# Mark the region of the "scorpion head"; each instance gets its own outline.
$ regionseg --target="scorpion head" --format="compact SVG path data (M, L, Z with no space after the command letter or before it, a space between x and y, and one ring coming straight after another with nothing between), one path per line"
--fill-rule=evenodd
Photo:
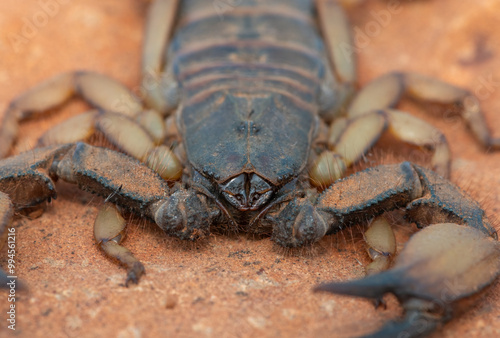
M243 173L230 179L219 186L222 194L229 203L240 211L257 210L268 202L273 194L272 185L256 174L252 173Z

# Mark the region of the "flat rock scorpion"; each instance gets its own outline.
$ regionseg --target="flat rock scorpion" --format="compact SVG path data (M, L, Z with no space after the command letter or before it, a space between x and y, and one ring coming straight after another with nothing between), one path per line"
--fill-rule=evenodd
M379 299L386 293L394 293L406 311L403 319L381 328L380 337L405 333L412 337L429 333L453 317L455 307L490 284L500 274L500 250L496 233L478 203L449 181L450 153L446 138L438 129L395 108L404 94L416 100L461 105L461 114L480 143L492 149L500 149L500 140L492 137L474 97L468 91L419 74L394 72L378 78L356 91L356 66L351 54L344 52L352 39L346 16L335 1L276 1L242 0L231 11L216 12L211 1L192 0L180 1L156 0L150 8L143 53L143 103L116 80L93 72L66 72L42 83L11 102L0 126L0 158L8 154L16 138L19 121L58 106L76 94L96 108L49 130L39 141L39 148L0 161L0 229L9 225L15 212L32 212L56 196L55 181L61 179L107 199L94 224L94 236L101 250L127 267L127 282L137 283L146 269L121 243L126 225L120 211L126 210L157 224L166 234L190 241L209 236L211 226L252 233L271 233L272 240L284 247L297 247L311 244L346 227L374 219L365 236L373 262L367 268L368 276L361 280L320 285L315 290ZM344 178L347 168L359 160L387 130L401 141L432 150L431 170L409 162L373 167ZM397 248L388 222L380 214L395 209L404 209L406 218L424 229L414 235L391 266ZM441 301L442 290L450 280L462 283L461 292ZM96 133L103 136L116 150L86 144ZM425 331L414 321L426 321Z

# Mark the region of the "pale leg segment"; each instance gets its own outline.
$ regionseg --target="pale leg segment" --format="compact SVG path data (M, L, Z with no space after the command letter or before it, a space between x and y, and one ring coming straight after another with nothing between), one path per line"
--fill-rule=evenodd
M348 109L348 117L353 117L361 115L373 110L379 109L392 108L396 106L404 95L416 100L426 102L444 104L456 104L460 109L459 113L464 119L468 125L476 139L485 147L496 149L500 149L500 139L492 137L479 105L479 100L472 94L468 91L431 77L412 73L390 73L374 80L366 86L355 96Z
M374 144L387 128L395 138L412 145L428 149L433 152L431 163L432 169L444 177L449 177L451 156L448 143L443 133L438 129L416 117L404 112L394 109L404 95L422 101L444 104L458 104L461 108L461 115L465 120L476 138L485 146L494 149L500 149L500 140L492 137L479 107L477 99L467 91L432 78L416 74L390 73L376 79L363 88L354 98L348 108L346 117L335 119L331 126L328 137L329 148L332 154L320 156L312 170L311 180L315 186L327 186L343 175L342 170L329 170L334 162L336 168L349 166L360 159ZM339 165L339 158L334 158L335 154L340 155L344 163Z
M178 100L178 87L171 70L168 68L165 75L164 70L164 65L165 55L173 29L179 0L155 0L149 8L146 24L146 30L143 49L142 76L142 91L146 104L150 107L164 114L177 106Z
M322 153L313 165L310 174L312 185L325 187L330 185L338 179L344 176L347 167L360 160L366 153L378 140L383 133L387 130L397 139L406 143L429 149L433 151L431 162L432 169L445 178L450 176L450 151L445 137L439 130L426 122L407 113L393 109L385 109L370 112L351 118L342 118L337 120L331 125L328 137L328 146L329 150Z
M137 284L141 276L145 273L145 269L142 263L136 259L132 253L126 248L120 245L125 236L125 232L126 222L114 204L106 203L100 210L94 224L94 236L97 243L101 249L105 252L107 256L116 259L121 263L127 267L127 275L126 284L128 287L129 281Z
M45 133L39 141L39 146L70 143L86 140L97 131L102 133L106 139L124 152L146 163L163 177L168 180L176 180L181 176L182 170L180 162L167 146L161 145L165 135L165 128L163 117L154 110L145 110L138 98L119 82L104 75L90 72L73 72L58 75L40 84L20 96L11 103L4 117L4 122L0 127L0 157L5 156L8 152L16 137L19 121L43 113L64 103L72 96L76 94L98 109L82 114L69 119Z

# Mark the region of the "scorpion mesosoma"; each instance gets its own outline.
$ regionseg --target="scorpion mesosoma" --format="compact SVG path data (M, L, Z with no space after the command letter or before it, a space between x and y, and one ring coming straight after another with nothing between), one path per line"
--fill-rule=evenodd
M44 83L12 102L2 122L0 152L5 155L13 142L18 121L35 112L48 110L77 93L99 109L77 117L44 135L37 150L4 160L0 164L0 218L3 226L9 223L14 210L28 210L56 196L53 181L59 178L106 197L107 204L101 209L95 224L95 235L100 247L110 256L118 259L128 267L127 281L137 282L144 271L142 264L127 250L119 245L125 225L114 204L153 221L168 234L185 239L206 237L212 224L224 225L229 229L251 232L272 232L272 238L281 245L294 247L312 243L347 226L367 220L393 208L407 207L407 218L421 226L433 225L413 237L392 269L356 282L325 285L317 289L379 299L385 292L394 292L406 309L405 321L390 324L382 330L382 335L404 332L415 336L430 332L442 322L449 320L455 303L483 288L499 275L499 251L497 242L483 235L496 236L477 203L445 179L449 171L449 152L445 138L433 128L393 108L403 93L421 100L463 104L464 115L476 137L486 146L498 148L499 142L491 137L479 110L466 100L474 100L467 91L415 74L393 73L375 80L355 95L354 91L355 73L354 63L337 47L351 43L344 14L333 1L316 1L317 17L322 34L321 39L313 20L313 3L309 1L243 1L221 18L212 5L202 1L183 1L175 11L176 1L158 0L152 6L146 38L143 67L146 104L152 109L145 112L139 101L113 80L98 74L86 72L63 74ZM338 181L348 166L358 160L388 127L402 141L431 148L434 152L432 167L439 174L410 163L376 167ZM389 256L395 254L393 240L385 220L377 218L366 236L374 261L370 268L376 272L387 268ZM466 282L462 292L444 302L438 302L444 282L458 278L466 272L478 277ZM162 178L142 164L117 152L80 143L97 131L122 151L140 160L158 173ZM476 253L458 263L452 260L464 249ZM413 323L422 319L428 323L425 332L415 331ZM177 107L176 111L163 127L161 115ZM162 54L171 35L164 70ZM319 195L310 186L329 187ZM443 268L449 264L459 264L453 272ZM418 131L407 130L406 125L418 125ZM170 145L177 143L174 153L161 142ZM182 177L183 184L166 185ZM310 172L310 180L304 180L303 172ZM126 135L137 134L129 143Z

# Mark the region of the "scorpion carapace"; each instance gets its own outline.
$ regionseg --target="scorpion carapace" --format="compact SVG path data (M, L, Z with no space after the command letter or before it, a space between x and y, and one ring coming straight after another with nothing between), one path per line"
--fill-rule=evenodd
M151 5L146 30L142 67L144 104L124 86L104 75L88 72L62 73L12 100L0 126L0 157L10 152L20 120L58 106L76 93L96 108L48 131L40 140L40 148L0 161L0 228L5 228L15 211L30 210L56 197L55 182L58 178L107 198L94 223L94 236L101 250L128 267L127 282L138 282L145 267L121 244L125 226L120 207L152 221L169 235L192 240L209 235L211 225L232 224L241 230L269 229L276 243L288 247L311 244L346 227L372 220L365 237L373 263L366 269L370 275L365 280L324 285L319 290L378 299L388 292L395 293L405 310L405 318L382 329L380 336L405 334L414 337L425 335L451 319L461 302L493 282L500 274L500 249L495 232L478 203L448 180L451 154L445 136L434 127L395 108L403 95L422 101L457 105L476 138L490 149L500 149L500 140L492 138L476 99L468 91L423 75L395 72L379 77L356 93L356 66L351 54L339 48L351 43L350 27L342 10L334 1L243 0L227 11L216 10L209 0L157 0ZM432 150L431 170L408 162L370 168L342 179L348 166L359 160L386 130L401 141ZM391 227L381 214L392 209L403 209L408 220L426 228L413 237L389 271L396 246ZM85 144L96 132L122 152ZM449 297L441 297L451 279L462 286ZM467 259L457 258L467 251Z
M182 134L189 163L207 178L219 183L224 183L242 173L254 173L275 186L280 186L295 178L306 166L311 145L317 129L317 119L315 112L294 106L293 101L279 94L268 95L244 93L235 94L221 90L202 105L186 106L179 111L180 119L180 129ZM218 105L211 104L212 100L221 101ZM251 79L248 83L253 84Z

